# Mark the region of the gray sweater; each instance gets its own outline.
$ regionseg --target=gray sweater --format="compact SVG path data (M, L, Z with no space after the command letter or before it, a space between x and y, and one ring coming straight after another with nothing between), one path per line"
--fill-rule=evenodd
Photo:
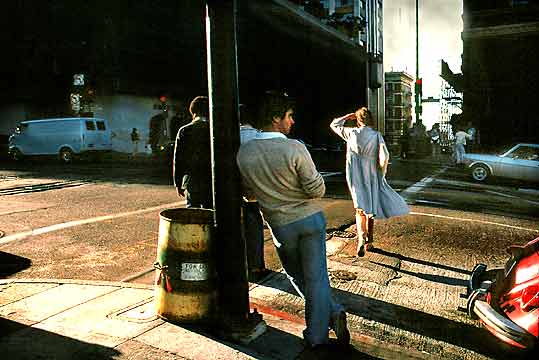
M246 191L255 196L259 202L264 216L271 226L282 226L307 217L322 210L321 205L312 199L321 198L325 192L325 186L323 178L316 168L309 153L304 145L298 141L285 138L272 138L268 139L257 139L249 141L241 146L237 155L237 161Z

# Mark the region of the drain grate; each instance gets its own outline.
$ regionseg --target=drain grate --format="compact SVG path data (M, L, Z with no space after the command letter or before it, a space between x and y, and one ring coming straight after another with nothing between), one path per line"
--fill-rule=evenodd
M58 189L81 186L90 183L85 181L62 181L58 182L55 182L39 184L18 186L6 188L0 190L0 196L13 195L30 193L39 192Z

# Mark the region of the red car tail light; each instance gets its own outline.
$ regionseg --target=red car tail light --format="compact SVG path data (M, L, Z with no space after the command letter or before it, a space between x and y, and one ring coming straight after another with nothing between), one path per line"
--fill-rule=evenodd
M532 286L523 290L522 295L520 301L521 309L524 311L529 311L533 308L535 308L539 307L539 286Z

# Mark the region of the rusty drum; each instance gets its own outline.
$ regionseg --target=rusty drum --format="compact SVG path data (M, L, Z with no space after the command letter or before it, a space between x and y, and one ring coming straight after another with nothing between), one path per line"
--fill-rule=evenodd
M157 314L168 321L190 323L211 321L215 313L217 289L215 266L212 260L213 210L197 208L178 208L164 210L160 214L157 256L155 264L156 271L154 300Z

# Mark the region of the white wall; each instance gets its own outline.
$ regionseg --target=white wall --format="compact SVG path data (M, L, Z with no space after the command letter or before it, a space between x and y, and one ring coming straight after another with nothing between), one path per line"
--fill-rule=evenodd
M97 97L96 102L101 105L94 113L96 117L102 117L108 120L111 129L115 135L112 140L113 151L128 152L132 151L131 135L132 128L137 128L140 135L139 151L143 151L148 141L149 133L149 122L151 117L161 112L161 110L154 110L153 107L158 101L153 97L147 97L127 95L117 95L105 97ZM170 111L168 121L175 114ZM174 105L169 102L168 105Z

